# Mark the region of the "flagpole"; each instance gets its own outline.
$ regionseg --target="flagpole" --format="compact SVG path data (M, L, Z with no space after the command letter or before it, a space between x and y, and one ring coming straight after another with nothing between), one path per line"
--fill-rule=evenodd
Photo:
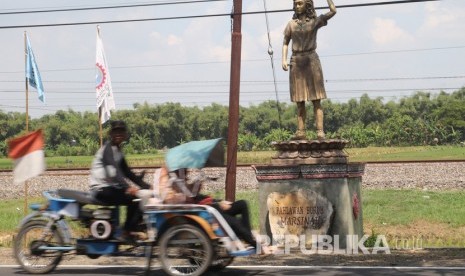
M100 147L103 145L103 133L101 119L102 114L101 110L101 106L99 106L98 109L98 115L99 131ZM96 26L97 30L97 37L100 37L100 26L98 25Z
M25 90L26 96L25 94L26 101L25 105L26 111L26 133L30 132L29 131L28 111L28 87L27 71L26 72L25 81ZM25 195L24 208L23 213L24 211L24 215L27 215L28 197L28 181L26 180L24 184L25 185L24 190ZM24 39L25 59L25 71L26 69L27 70L27 54L28 56L27 47L27 34L25 30L24 33Z
M28 80L26 75L25 77L25 85L26 101L25 105L26 109L26 132L28 132L28 111ZM24 32L24 40L25 58L25 69L27 70L27 55L28 55L27 50L27 35L25 30ZM26 73L27 74L27 71L26 72Z
M26 179L25 184L25 194L24 209L23 211L24 215L27 215L28 209L28 182Z
M98 116L99 130L100 146L101 148L103 144L103 127L101 121L101 107L99 107L98 110Z

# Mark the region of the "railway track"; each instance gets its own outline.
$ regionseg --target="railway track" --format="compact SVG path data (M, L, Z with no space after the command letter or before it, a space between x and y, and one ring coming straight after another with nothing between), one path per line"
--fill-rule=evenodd
M376 161L360 162L369 165L397 164L407 164L416 163L420 164L443 163L465 163L465 159L461 160L451 159L446 159L444 160L414 160L392 161ZM82 171L87 171L90 169L87 167L74 167L72 168L53 168L47 169L47 172L53 173L54 172L64 172L68 171L71 172L75 171L82 175ZM133 166L134 169L139 170L154 170L161 167L159 166ZM238 164L236 168L249 168L253 165L270 165L268 164ZM12 169L0 169L0 173L7 173L12 172ZM218 168L226 168L224 166ZM359 161L354 163L360 163Z
M465 160L443 160L439 161L413 161L391 162L367 162L362 180L362 189L408 189L435 190L465 190ZM43 174L28 181L28 192L30 196L40 196L43 190L62 188L82 190L88 190L89 174L89 168L62 168L60 169L49 169ZM0 189L0 199L24 197L24 185L13 185L13 174L11 170L1 170L0 175L0 186L9 188ZM236 190L258 189L258 182L255 176L255 172L250 164L242 164L237 166L236 183ZM206 190L215 191L224 190L226 167L205 168L207 175L214 179L205 184ZM136 171L147 170L146 180L151 183L155 166L136 167Z

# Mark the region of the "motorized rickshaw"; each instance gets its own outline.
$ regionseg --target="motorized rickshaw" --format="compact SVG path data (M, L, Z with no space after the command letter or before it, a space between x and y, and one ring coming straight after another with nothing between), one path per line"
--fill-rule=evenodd
M19 231L14 240L14 254L21 267L29 273L38 274L48 273L54 270L66 254L85 255L93 259L103 256L138 256L146 258L146 272L151 270L153 258L157 256L163 270L169 275L201 275L209 270L220 270L226 267L238 256L247 256L255 253L255 250L247 249L218 211L211 206L194 204L154 204L146 206L142 225L146 234L146 239L128 243L115 238L120 230L119 225L119 208L115 206L107 206L94 198L88 192L65 189L60 189L53 191L46 191L42 193L47 200L47 205L33 204L29 207L33 212L21 221ZM167 167L171 170L182 168L201 168L207 166L219 166L223 159L221 139L194 141L170 149L166 156ZM74 236L69 225L71 221L77 221L87 231L79 236Z

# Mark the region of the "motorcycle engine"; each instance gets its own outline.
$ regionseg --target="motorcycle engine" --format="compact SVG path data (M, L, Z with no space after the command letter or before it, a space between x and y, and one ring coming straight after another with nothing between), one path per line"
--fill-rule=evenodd
M96 210L92 212L93 219L90 225L90 231L92 236L96 239L103 240L107 239L111 236L112 232L111 218L112 214L111 210L109 209L102 208Z

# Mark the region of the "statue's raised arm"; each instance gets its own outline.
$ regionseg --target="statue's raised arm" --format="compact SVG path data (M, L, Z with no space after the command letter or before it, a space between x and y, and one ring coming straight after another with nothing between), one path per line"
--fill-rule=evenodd
M332 0L327 0L327 1L330 11L324 15L326 18L328 20L334 16L337 12L336 7Z

